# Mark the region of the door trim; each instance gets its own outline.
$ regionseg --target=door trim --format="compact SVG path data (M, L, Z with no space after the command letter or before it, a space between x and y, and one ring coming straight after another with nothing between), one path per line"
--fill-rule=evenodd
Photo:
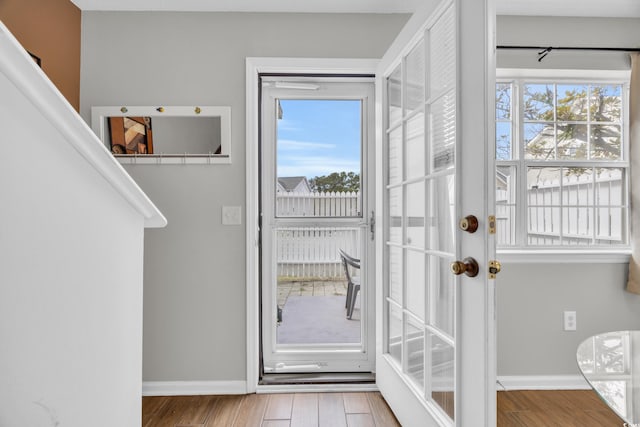
M259 280L260 274L258 249L259 245L259 154L257 148L259 144L259 89L258 78L260 73L323 74L375 74L379 60L375 59L304 58L271 58L250 57L246 58L246 131L245 140L246 174L246 293L247 349L246 353L247 367L247 393L256 393L259 377L259 347L260 333L259 320Z

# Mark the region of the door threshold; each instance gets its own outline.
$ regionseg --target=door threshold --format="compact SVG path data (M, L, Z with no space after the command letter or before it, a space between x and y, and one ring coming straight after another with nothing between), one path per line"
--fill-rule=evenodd
M256 389L256 393L277 393L294 392L298 393L309 392L353 392L374 391L378 391L375 381L375 374L371 373L315 373L311 374L265 374Z
M341 384L364 383L375 383L375 374L368 372L349 372L345 373L289 373L263 374L262 379L258 385L305 384Z

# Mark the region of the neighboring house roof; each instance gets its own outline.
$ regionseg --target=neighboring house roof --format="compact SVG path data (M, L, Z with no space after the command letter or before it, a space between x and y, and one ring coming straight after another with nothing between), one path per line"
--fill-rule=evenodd
M496 188L499 190L507 190L509 181L510 181L510 169L509 169L503 168L505 169L497 169L496 172Z
M311 192L311 188L308 181L306 177L302 176L296 177L279 177L278 182L285 192L300 191Z

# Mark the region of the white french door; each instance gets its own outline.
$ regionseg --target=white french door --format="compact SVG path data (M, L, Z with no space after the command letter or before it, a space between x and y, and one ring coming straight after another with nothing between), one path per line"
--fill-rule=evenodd
M493 162L493 102L494 90L493 31L494 13L487 0L443 0L431 2L413 16L382 60L377 75L378 166L382 171L377 184L382 237L377 244L377 276L385 279L377 294L377 330L376 379L378 387L403 426L495 426L495 354L494 281L489 279L488 264L495 254L495 244L489 226L494 197ZM476 216L479 226L474 233L462 231L461 220L470 215ZM477 273L470 258L477 262Z
M263 370L266 374L303 373L373 372L375 356L374 282L372 273L373 235L369 221L373 206L374 186L369 184L373 163L374 81L372 77L308 77L300 75L261 75L261 174L262 308L261 325ZM349 268L352 283L347 282L340 251L358 260Z

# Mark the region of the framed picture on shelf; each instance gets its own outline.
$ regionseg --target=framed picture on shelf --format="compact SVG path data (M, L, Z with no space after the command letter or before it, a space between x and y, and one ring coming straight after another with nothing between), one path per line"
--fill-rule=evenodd
M153 135L151 121L151 117L109 117L110 148L112 153L117 155L146 154L153 154Z

